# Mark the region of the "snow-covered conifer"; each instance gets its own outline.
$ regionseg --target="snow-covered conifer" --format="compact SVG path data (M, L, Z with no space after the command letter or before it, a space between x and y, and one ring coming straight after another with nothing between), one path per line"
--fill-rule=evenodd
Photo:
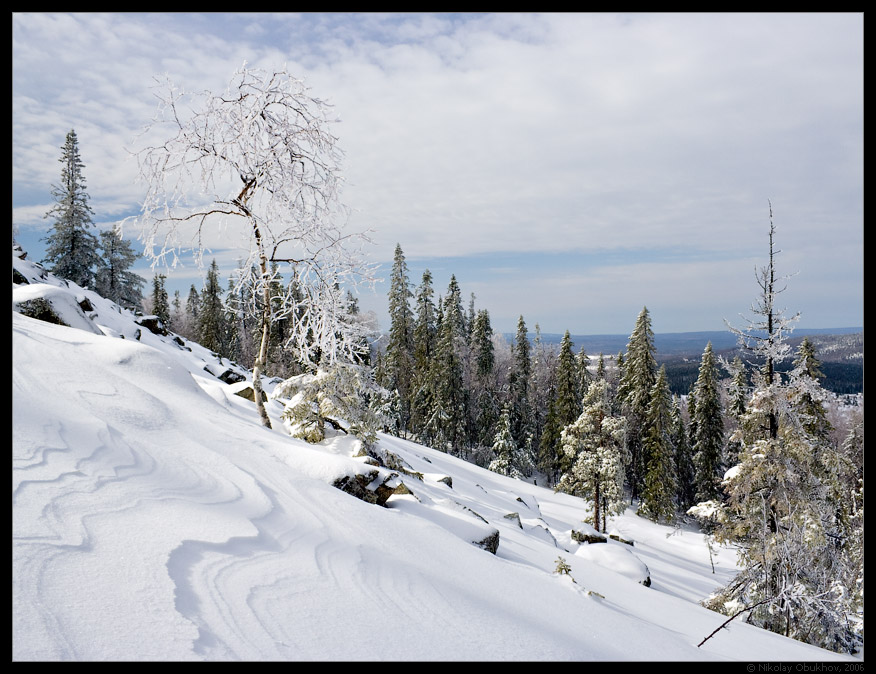
M165 287L166 275L155 273L153 277L153 287L151 295L151 312L160 319L165 325L169 325L170 319L170 313L169 298Z
M49 271L84 288L93 288L94 271L100 262L97 237L90 231L94 226L92 219L93 212L90 206L83 173L84 165L80 158L77 135L73 129L66 136L60 160L62 164L61 183L52 187L52 196L56 203L44 217L53 219L52 231L44 240L47 244L44 260Z
M626 356L622 361L619 354L618 364L622 374L618 385L617 398L627 419L627 440L630 459L627 477L634 499L641 493L646 461L643 448L646 420L650 403L650 398L657 376L654 340L650 317L647 307L642 308L628 342Z
M137 258L129 242L121 237L114 228L100 233L100 241L102 253L99 259L95 275L95 289L98 293L125 308L133 310L140 309L143 297L142 290L145 281L141 276L129 270Z
M860 595L848 584L855 575L853 532L847 528L844 505L851 496L837 478L848 465L813 424L809 404L818 400L817 379L808 374L811 358L802 357L786 382L775 366L790 353L787 335L796 316L788 320L775 303L778 292L775 264L774 229L770 210L769 264L756 272L761 294L752 309L756 317L745 331L736 330L744 347L750 348L762 367L755 374L755 388L735 434L741 445L738 464L725 474L726 504L711 503L711 510L718 512L717 538L737 546L741 571L734 580L710 599L709 607L729 614L751 606L748 622L772 631L836 651L851 652L858 646Z
M562 431L562 449L572 460L572 466L561 478L555 489L591 500L593 504L593 525L598 531L605 514L620 514L626 506L623 487L625 465L627 458L624 439L625 431L625 418L612 415L607 381L597 379L592 382L582 402L583 411L575 422ZM609 513L602 512L604 507Z
M488 467L491 471L518 479L522 479L532 473L532 469L528 455L515 443L511 430L511 416L510 409L507 404L503 410L499 420L497 432L493 440L492 448L495 457Z

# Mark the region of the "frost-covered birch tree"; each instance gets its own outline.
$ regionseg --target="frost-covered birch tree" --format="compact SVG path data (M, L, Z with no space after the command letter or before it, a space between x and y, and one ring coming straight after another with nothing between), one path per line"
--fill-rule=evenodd
M342 329L346 311L345 288L371 278L371 268L364 264L358 247L368 239L362 234L344 234L344 210L340 201L342 153L331 130L331 106L312 95L304 83L285 70L250 69L245 64L233 74L225 92L190 94L175 86L169 79L160 80L156 89L159 105L158 114L143 134L145 146L137 152L141 176L147 188L140 219L146 255L156 263L177 264L180 252L192 252L199 265L208 242L223 236L223 247L235 233L243 253L242 270L257 269L251 295L261 299L260 344L253 366L255 397L263 425L271 426L261 398L261 375L267 359L271 321L293 316L289 340L300 360L315 367L354 357L360 337ZM270 263L280 265L280 272L294 277L305 298L301 307L288 292L279 304L271 302L271 289L276 280Z

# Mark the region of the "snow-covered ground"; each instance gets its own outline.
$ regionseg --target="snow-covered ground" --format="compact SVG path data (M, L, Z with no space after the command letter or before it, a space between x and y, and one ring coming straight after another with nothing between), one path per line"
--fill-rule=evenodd
M268 403L275 430L260 426L254 405L217 377L230 366L198 345L151 333L131 315L93 293L61 282L14 255L13 266L29 283L13 284L13 660L375 660L650 660L820 661L849 659L734 621L699 648L697 644L726 619L696 603L735 574L733 550L709 549L700 531L655 525L630 511L610 523L613 533L633 542L577 543L571 532L590 532L587 505L579 499L495 474L415 443L381 434L378 449L403 461L403 471L367 465L356 440L339 434L316 446L288 436L280 423L281 403ZM385 507L360 500L332 486L338 479L372 472L411 491L390 496ZM26 301L45 297L70 328L17 314ZM499 534L495 555L477 544ZM570 566L570 576L555 573L560 557Z

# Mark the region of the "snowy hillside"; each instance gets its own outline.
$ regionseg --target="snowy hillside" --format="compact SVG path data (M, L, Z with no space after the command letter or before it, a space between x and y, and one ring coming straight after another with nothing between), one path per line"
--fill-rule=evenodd
M379 436L378 461L359 454L360 442L341 433L316 446L288 436L280 423L281 403L268 403L275 431L261 427L253 403L237 394L248 373L177 337L152 333L148 323L88 291L61 282L13 254L13 660L822 660L848 659L735 621L700 647L696 645L726 619L696 603L734 575L734 552L716 549L713 561L702 533L655 525L629 512L614 521L615 535L630 542L579 543L580 534L591 534L585 504L576 498L493 474L439 452L390 436ZM344 484L383 490L384 505L367 502L339 489ZM59 317L67 326L25 316L21 312ZM570 566L570 575L555 574L559 557Z

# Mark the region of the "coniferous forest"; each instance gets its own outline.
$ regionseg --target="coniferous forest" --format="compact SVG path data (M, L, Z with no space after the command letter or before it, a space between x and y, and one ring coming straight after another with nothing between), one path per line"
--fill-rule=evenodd
M709 341L697 358L659 358L648 307L632 318L628 343L616 353L588 353L566 332L558 344L549 342L521 315L511 339L493 330L489 311L465 295L454 275L446 288L435 288L430 270L412 280L401 245L395 248L388 289L389 324L382 335L371 317L361 315L355 294L335 284L334 330L352 345L343 359L328 358L321 344L297 343L310 337L294 325L313 309L296 276L287 281L276 269L240 268L224 289L215 260L209 265L202 288L168 296L165 275L155 273L150 294L143 298L140 279L129 271L135 257L127 243L113 231L95 237L75 132L70 132L62 149L62 184L54 189L58 204L48 215L55 218L44 261L54 273L100 293L127 308L148 310L168 329L233 361L260 363L264 374L283 382L277 390L304 393L286 412L304 440L320 442L324 425L343 418L367 444L378 430L421 443L504 475L576 495L588 503L594 529L605 532L612 517L632 505L640 516L659 523L695 522L719 541L738 547L742 571L733 582L706 601L710 608L778 633L836 651L853 653L862 639L863 573L863 400L837 394L858 393L855 364L821 361L816 344L831 350L856 348L856 334L843 339L790 338L796 319L777 308L775 229L770 221L767 263L758 273L754 314L743 327L728 326L740 346L717 353ZM271 281L264 292L254 290L265 277ZM822 385L830 372L833 391Z

